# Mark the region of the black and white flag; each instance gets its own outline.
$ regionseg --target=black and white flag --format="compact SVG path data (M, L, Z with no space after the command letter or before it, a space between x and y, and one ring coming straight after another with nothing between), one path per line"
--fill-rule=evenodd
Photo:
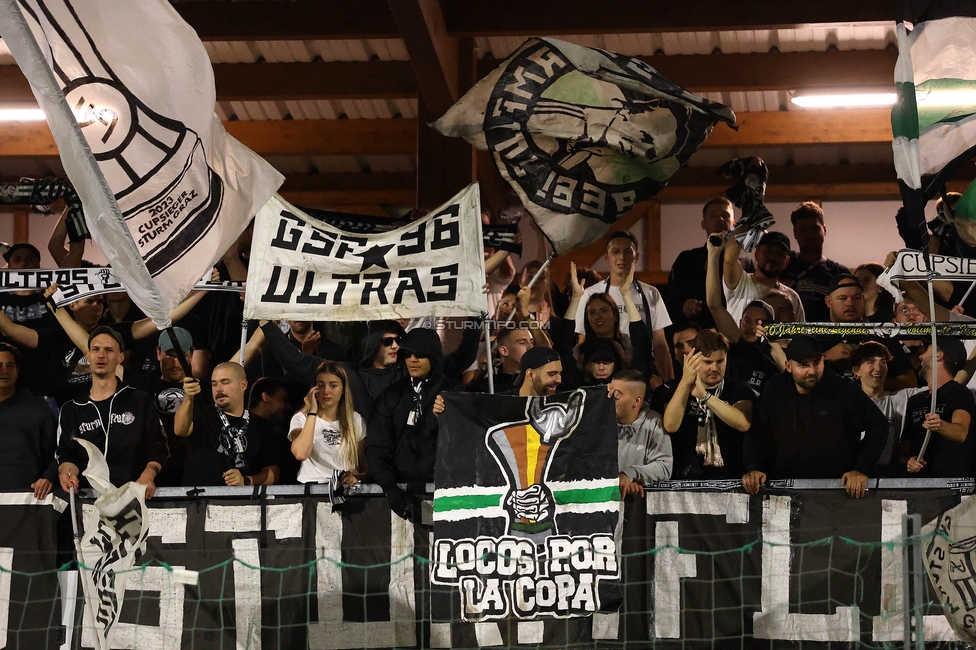
M478 185L473 184L425 217L392 231L372 234L348 233L316 220L276 196L256 216L249 270L244 314L248 319L345 320L397 319L430 316L479 316L486 308L486 299L482 291L485 275Z
M228 135L214 112L216 95L212 67L207 53L196 33L165 0L122 2L111 0L0 0L0 33L29 82L52 130L65 171L83 202L92 236L127 288L134 302L161 328L169 325L169 313L239 236L250 219L279 187L284 178L262 159Z
M493 72L480 81L432 126L444 135L463 137L476 147L491 151L498 168L559 255L595 241L637 203L655 195L698 148L719 120L734 126L735 117L731 109L688 92L639 59L548 38L529 39Z

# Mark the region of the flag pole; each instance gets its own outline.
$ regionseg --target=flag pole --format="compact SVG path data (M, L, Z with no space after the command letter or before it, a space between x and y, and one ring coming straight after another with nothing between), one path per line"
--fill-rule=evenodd
M69 503L76 563L82 597L85 609L92 618L93 623L98 623L92 610L85 591L85 571L83 565L83 555L81 545L81 539L78 526L76 507L76 491L74 486L69 486ZM82 630L84 627L84 623L82 623Z
M533 286L543 274L553 260L556 256L555 250L549 253L547 258L543 263L540 268L526 286L530 291ZM516 305L506 319L504 324L507 325L511 321L515 314L517 306Z
M485 342L487 353L487 374L489 390L489 394L494 394L494 378L492 358L489 322L489 315L487 311L483 311L482 316Z
M933 285L931 273L927 283L929 306L929 315L931 323L931 363L930 390L931 394L930 399L930 414L936 414L937 389L938 385L937 372L938 367L937 356L938 350L935 317L935 306ZM922 462L931 436L931 430L926 430L926 434L917 457L918 462Z
M240 364L243 368L245 361L245 350L247 342L248 324L248 319L244 318L242 321L241 338L241 343L239 361Z

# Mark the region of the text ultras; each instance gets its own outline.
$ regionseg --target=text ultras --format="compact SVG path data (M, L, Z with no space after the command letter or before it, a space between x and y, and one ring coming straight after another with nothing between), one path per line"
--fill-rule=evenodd
M549 536L544 546L537 547L531 540L515 537L439 540L435 543L430 580L435 584L458 586L460 594L462 620L479 621L504 618L511 615L521 618L583 616L599 611L599 581L604 578L618 578L619 572L613 536L599 534L585 537Z
M452 204L431 218L416 223L397 236L386 234L379 239L347 234L337 230L315 227L285 210L281 211L276 234L271 242L272 256L275 249L303 253L306 257L300 269L273 265L268 285L262 293L261 301L266 303L340 305L383 305L404 303L454 302L457 297L460 252L445 250L460 246L459 205ZM428 266L432 254L439 259L456 261L435 266Z

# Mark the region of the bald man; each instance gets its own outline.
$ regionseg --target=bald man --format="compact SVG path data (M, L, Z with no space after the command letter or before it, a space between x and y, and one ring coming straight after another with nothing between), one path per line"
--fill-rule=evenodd
M252 418L246 408L244 398L247 382L244 369L238 363L227 362L218 365L213 371L211 379L211 400L201 396L201 387L198 379L184 378L184 400L174 417L174 434L189 439L183 479L183 486L242 486L274 484L279 474L274 442L270 431L266 430L261 418Z

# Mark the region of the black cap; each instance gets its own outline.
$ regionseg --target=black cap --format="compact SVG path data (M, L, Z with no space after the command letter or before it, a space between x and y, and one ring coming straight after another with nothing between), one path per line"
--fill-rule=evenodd
M606 239L607 245L614 239L619 238L624 238L630 240L636 249L639 248L636 237L634 234L626 230L617 230L612 232L608 235Z
M839 288L856 287L863 290L863 287L859 280L853 275L849 273L841 273L832 276L828 284L827 295L832 293Z
M769 322L775 321L775 310L770 304L762 300L753 300L743 309L743 313L750 308L757 308L764 311Z
M589 340L583 344L582 349L584 363L603 361L611 361L619 364L622 360L616 344L612 339L603 337L593 340L591 344Z
M823 348L819 340L812 336L806 335L798 335L792 339L785 351L787 359L793 361L805 361L822 356L824 352Z
M777 245L782 246L787 253L791 253L791 241L787 235L778 231L767 231L759 241L758 246L765 246L763 245L773 246Z
M968 355L964 343L959 338L952 336L937 336L937 346L939 350L943 352L944 357L954 369L958 369L965 365Z
M16 243L9 247L7 251L2 254L5 261L9 262L13 254L14 253L19 250L26 249L30 250L40 261L41 255L38 249L30 243L24 242Z
M526 370L530 369L535 370L550 363L562 360L557 352L550 347L538 346L529 349L522 355L520 363L520 373L516 379L514 386L519 388L523 384L525 377Z
M420 358L427 358L435 365L440 362L442 355L442 349L440 337L434 330L423 328L416 328L406 333L401 339L399 351L399 359L407 359L412 353Z

